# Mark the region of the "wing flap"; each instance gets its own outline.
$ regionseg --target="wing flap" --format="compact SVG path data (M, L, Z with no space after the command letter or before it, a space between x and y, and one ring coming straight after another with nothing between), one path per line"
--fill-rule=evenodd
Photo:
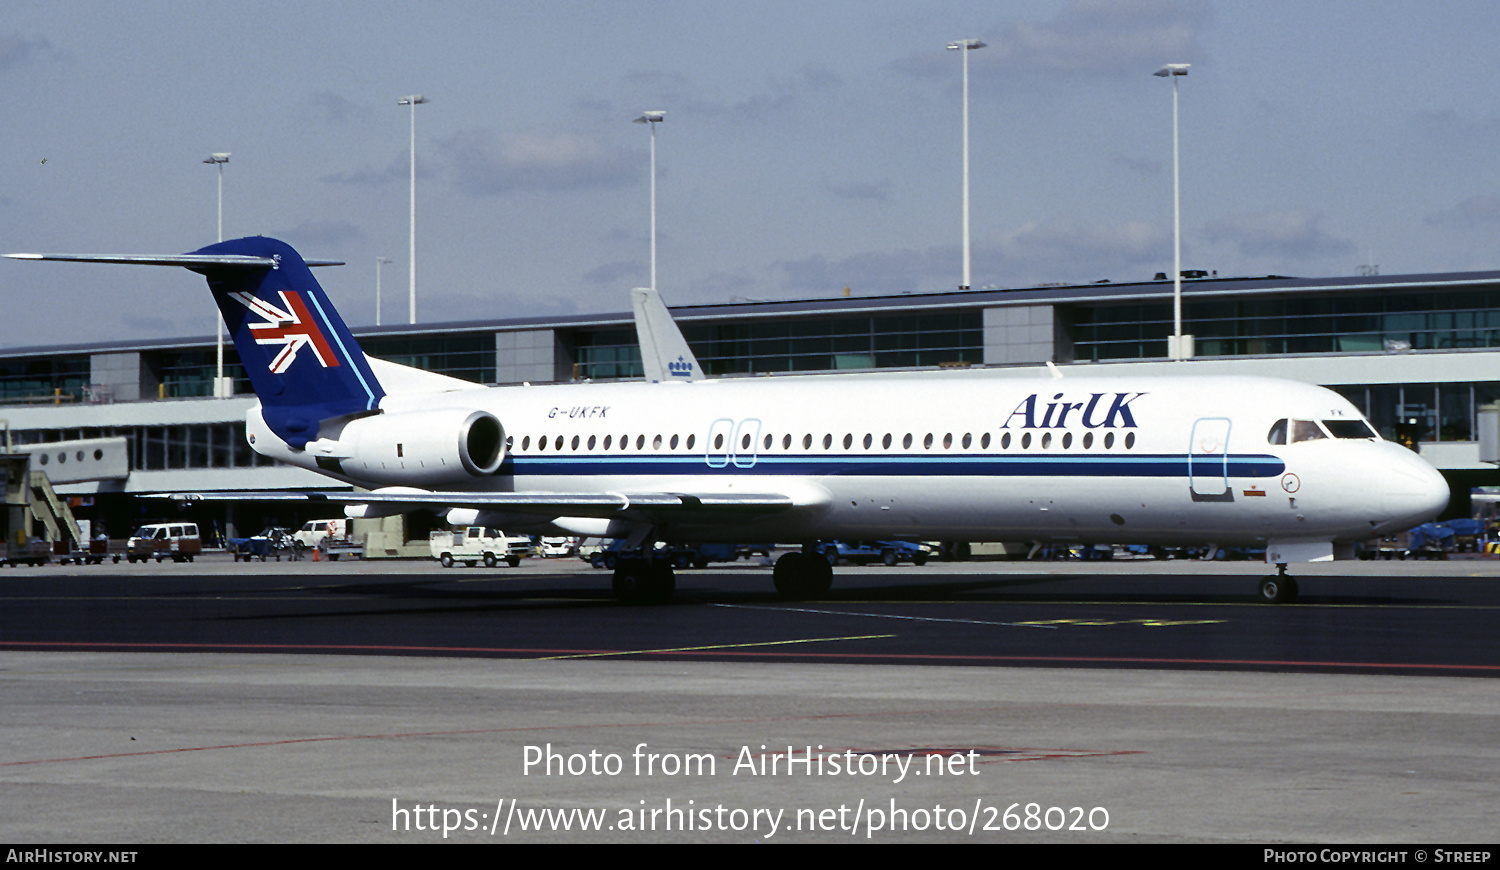
M277 492L196 492L156 493L149 496L184 502L207 501L255 501L320 503L344 505L374 505L405 510L467 508L551 516L616 517L637 513L696 511L765 513L785 510L798 506L791 496L779 493L687 493L653 492L634 493L470 492L416 492L281 491Z

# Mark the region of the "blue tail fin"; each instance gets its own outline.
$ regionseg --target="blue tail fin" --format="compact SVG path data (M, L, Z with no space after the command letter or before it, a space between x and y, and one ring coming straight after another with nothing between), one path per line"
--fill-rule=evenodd
M265 237L248 237L207 246L192 255L270 258L274 264L241 265L215 261L186 266L205 275L252 385L262 405L262 415L273 433L298 450L317 437L320 422L331 418L374 412L385 394L358 345L300 255L286 243Z

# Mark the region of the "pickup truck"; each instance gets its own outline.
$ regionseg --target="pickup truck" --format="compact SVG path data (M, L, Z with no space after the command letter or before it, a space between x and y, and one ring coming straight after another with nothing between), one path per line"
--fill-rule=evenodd
M518 566L523 556L530 552L531 542L528 536L508 536L501 530L489 527L471 526L453 531L434 531L430 533L429 542L433 558L438 559L444 568L449 568L460 561L471 568L481 562L487 567L493 567L502 560L512 567Z

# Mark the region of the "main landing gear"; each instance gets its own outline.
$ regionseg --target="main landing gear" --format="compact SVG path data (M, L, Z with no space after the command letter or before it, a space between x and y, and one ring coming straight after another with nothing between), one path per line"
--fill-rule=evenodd
M785 598L799 600L821 596L831 588L833 575L832 566L824 555L802 551L794 551L783 555L776 561L773 571L773 580L776 590Z
M652 604L663 603L670 599L675 589L675 576L672 566L664 559L649 560L640 558L627 558L618 560L612 579L613 592L617 600L625 604Z
M1294 603L1298 595L1298 587L1295 579L1287 574L1287 563L1277 563L1278 574L1267 576L1262 579L1259 586L1259 594L1262 602L1272 604Z

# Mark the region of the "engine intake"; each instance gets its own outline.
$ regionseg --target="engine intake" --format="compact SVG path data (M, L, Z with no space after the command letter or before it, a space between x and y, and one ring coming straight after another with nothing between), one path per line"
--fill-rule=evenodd
M346 425L338 440L349 455L341 462L345 471L355 477L385 481L426 485L461 481L468 478L492 475L498 470L504 458L505 433L501 422L491 413L466 409L445 409L432 411L387 413L355 420Z

